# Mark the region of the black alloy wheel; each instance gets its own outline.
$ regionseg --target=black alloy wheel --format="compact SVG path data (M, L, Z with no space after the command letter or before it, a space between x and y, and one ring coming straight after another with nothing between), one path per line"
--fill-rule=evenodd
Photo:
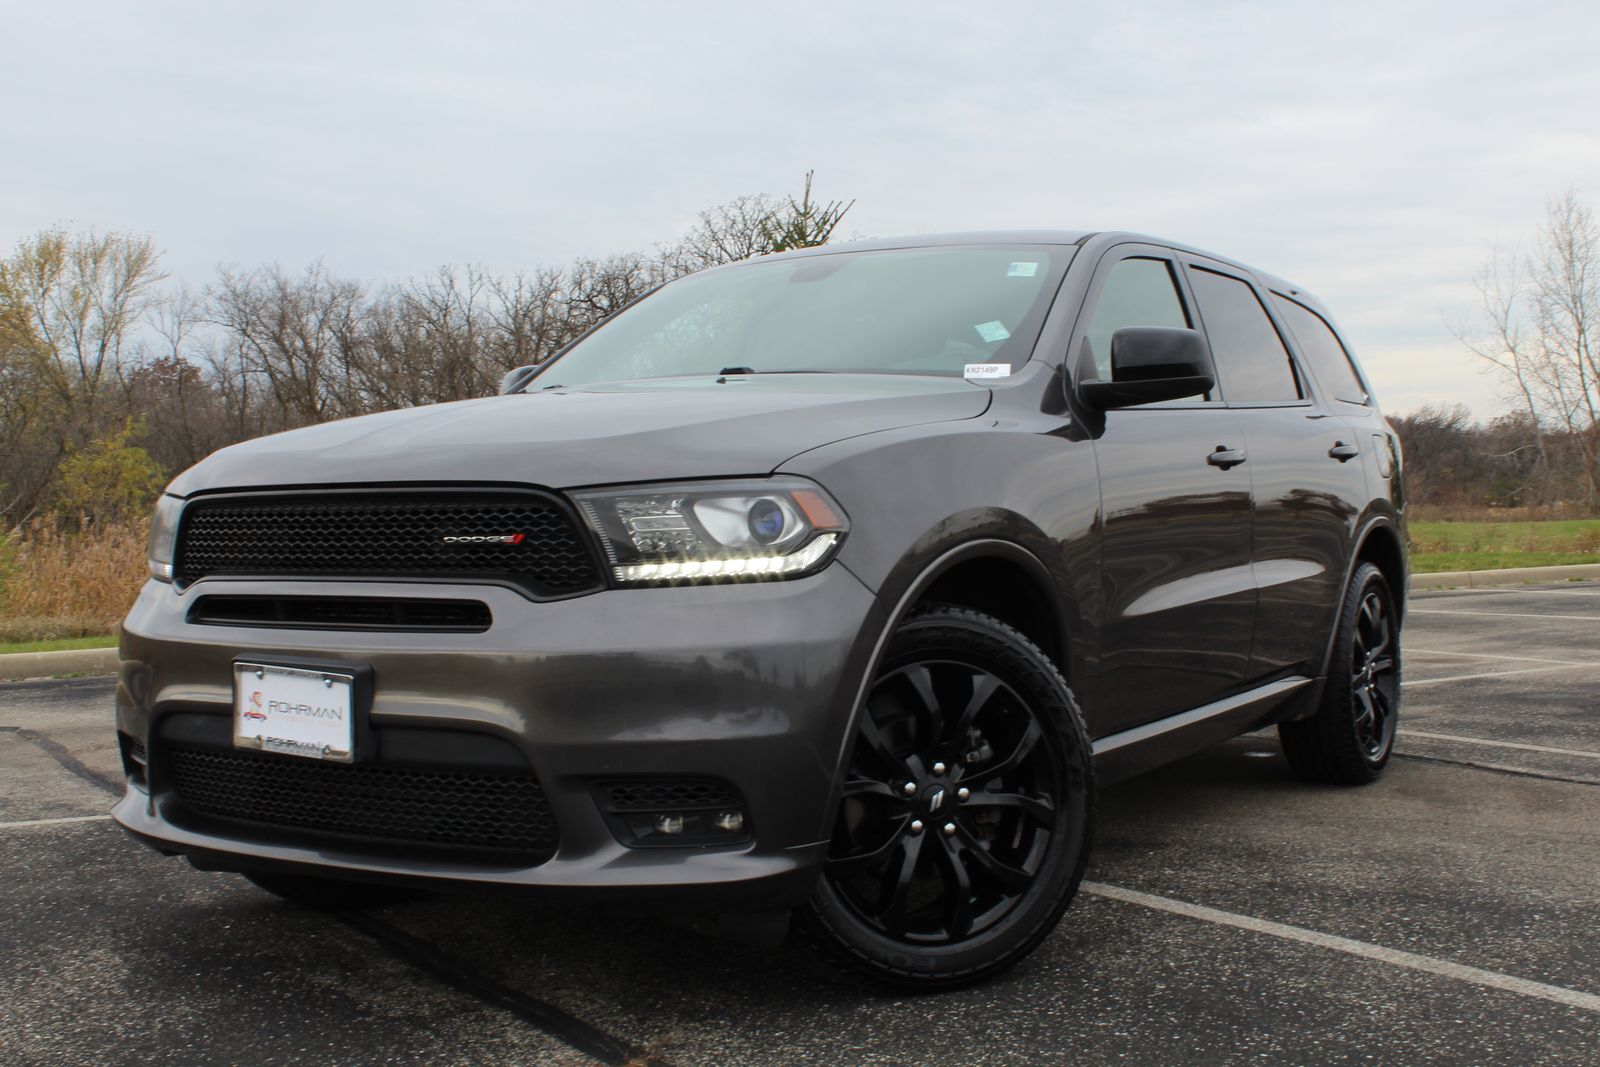
M983 978L1021 958L1051 930L1077 889L1088 853L1093 798L1089 748L1079 712L1061 676L1038 648L999 621L966 609L936 606L915 613L896 634L859 717L855 747L845 775L830 853L808 913L810 930L837 956L880 979L917 988L947 987Z
M1279 726L1280 740L1293 772L1309 781L1339 784L1363 784L1375 780L1387 764L1394 746L1400 703L1400 622L1393 596L1381 572L1370 563L1360 564L1352 578L1343 605L1328 679L1320 707L1312 717L1284 723Z

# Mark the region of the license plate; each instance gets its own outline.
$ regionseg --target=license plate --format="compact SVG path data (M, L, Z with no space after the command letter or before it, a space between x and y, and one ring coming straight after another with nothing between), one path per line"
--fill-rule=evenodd
M234 663L234 746L322 760L348 763L354 760L353 675L326 671L260 663Z

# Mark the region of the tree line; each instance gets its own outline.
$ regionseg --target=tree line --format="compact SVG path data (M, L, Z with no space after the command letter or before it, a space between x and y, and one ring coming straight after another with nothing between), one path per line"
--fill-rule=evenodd
M219 448L260 435L379 410L488 395L507 369L543 361L618 309L662 283L695 270L828 240L854 202L816 200L808 173L800 197L744 196L701 212L689 233L656 248L497 275L476 267L444 267L425 277L373 285L338 275L320 262L303 268L227 266L201 288L168 279L149 237L47 230L24 240L0 266L0 532L45 515L95 521L141 512L170 476ZM1494 248L1476 280L1476 314L1455 330L1470 352L1504 382L1513 410L1487 423L1475 423L1465 409L1428 406L1394 419L1407 452L1410 501L1428 508L1542 508L1583 515L1600 513L1600 224L1587 204L1571 193L1552 201L1528 248Z
M1581 444L1562 432L1548 428L1539 430L1526 412L1512 412L1484 422L1474 420L1465 405L1425 405L1415 411L1389 418L1403 442L1406 467L1406 500L1430 517L1489 517L1499 510L1575 517L1591 513L1582 502L1585 491ZM1541 453L1536 442L1542 438L1546 449Z
M507 370L547 359L607 316L664 282L699 269L788 249L826 244L854 202L815 200L809 172L799 197L745 196L701 212L688 234L656 248L497 275L474 266L446 266L425 277L370 286L335 273L319 261L301 269L226 266L203 288L171 283L148 236L45 231L22 241L0 269L0 531L49 515L99 521L135 513L147 506L169 477L219 448L264 434L381 410L489 395Z

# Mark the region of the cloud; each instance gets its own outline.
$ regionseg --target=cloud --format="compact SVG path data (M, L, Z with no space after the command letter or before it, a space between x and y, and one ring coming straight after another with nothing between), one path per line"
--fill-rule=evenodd
M1583 3L1550 3L1533 10L1441 4L1138 4L1098 10L1078 4L811 4L800 10L721 2L692 5L598 2L576 7L510 4L442 5L38 5L9 12L0 65L28 93L0 116L8 164L0 181L0 239L9 242L55 222L153 233L175 274L203 281L218 261L303 263L321 255L333 270L371 278L416 275L445 262L477 262L501 270L650 245L679 233L699 209L747 192L788 192L814 166L822 195L858 199L846 228L869 234L1026 226L1138 229L1209 247L1316 290L1343 322L1390 409L1451 395L1486 415L1500 407L1495 387L1475 375L1443 323L1466 310L1487 243L1530 235L1546 199L1567 187L1600 193L1600 138L1593 125L1600 23Z

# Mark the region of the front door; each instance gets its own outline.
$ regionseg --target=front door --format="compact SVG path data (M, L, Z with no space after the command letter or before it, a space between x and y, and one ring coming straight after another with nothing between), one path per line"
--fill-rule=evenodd
M1101 490L1101 539L1104 604L1095 705L1096 733L1113 733L1207 704L1237 690L1247 673L1255 611L1255 590L1251 575L1251 489L1249 465L1224 454L1244 450L1235 417L1217 394L1108 411L1093 444ZM1170 251L1131 244L1111 250L1100 264L1073 348L1075 373L1081 377L1110 378L1109 341L1115 330L1132 326L1199 328Z

